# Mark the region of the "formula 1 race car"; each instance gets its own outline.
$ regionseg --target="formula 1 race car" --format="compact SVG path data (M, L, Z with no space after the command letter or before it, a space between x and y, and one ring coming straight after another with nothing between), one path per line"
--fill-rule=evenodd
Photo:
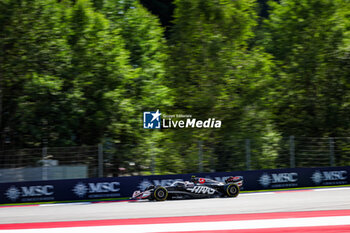
M130 200L142 200L144 199L160 201L176 199L189 199L198 198L221 197L237 197L240 191L240 188L243 184L243 177L239 176L226 178L225 182L221 182L210 179L204 178L199 178L192 176L191 181L176 181L169 186L159 186L150 185L144 191L139 190L134 192Z

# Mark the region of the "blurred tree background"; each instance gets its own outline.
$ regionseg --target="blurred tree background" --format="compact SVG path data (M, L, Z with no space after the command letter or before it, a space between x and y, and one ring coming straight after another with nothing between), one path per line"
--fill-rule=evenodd
M271 168L276 167L276 161L284 161L281 151L287 149L280 145L284 138L292 135L307 137L350 137L350 2L342 0L236 0L0 0L0 116L1 150L24 148L73 146L105 144L108 163L117 168L128 167L131 162L136 170L149 170L156 163L156 174L192 172L197 171L198 149L202 150L204 171L227 171L237 169L245 169L243 148L248 138L254 141L252 156L255 169ZM158 110L168 114L190 114L198 119L216 118L222 121L221 129L190 129L152 130L142 129L142 112ZM113 175L118 175L117 169Z

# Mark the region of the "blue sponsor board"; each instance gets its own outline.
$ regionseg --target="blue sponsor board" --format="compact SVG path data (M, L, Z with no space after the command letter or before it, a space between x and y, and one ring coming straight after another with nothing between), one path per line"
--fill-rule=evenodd
M199 177L211 178L215 180L222 181L231 176L243 176L244 182L242 190L248 191L289 188L338 185L346 185L350 184L350 166L344 167L303 168L287 169L275 169L269 170L205 173L182 174L176 175L142 176L125 177L103 178L79 179L40 181L8 183L0 183L0 204L11 203L40 202L88 200L97 199L113 199L130 197L135 190L141 190L152 184L165 186L170 184L177 180L189 180L193 174Z

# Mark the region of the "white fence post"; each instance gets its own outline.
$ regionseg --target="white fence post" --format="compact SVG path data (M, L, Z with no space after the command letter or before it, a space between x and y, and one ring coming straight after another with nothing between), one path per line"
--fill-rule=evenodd
M332 137L329 138L330 155L330 166L335 166L335 162L334 147L334 138Z
M42 149L42 180L47 180L48 178L48 164L46 163L47 155L47 148L45 145Z
M200 139L198 142L198 157L199 171L200 173L203 172L203 155L202 146L202 142Z
M246 159L246 169L249 170L251 169L251 146L250 139L246 139L245 142Z
M295 166L295 143L294 140L295 142L294 138L295 140L294 136L290 136L290 166L291 168L295 168L296 164Z
M98 177L103 177L104 173L103 175L103 144L101 143L99 144L98 145Z

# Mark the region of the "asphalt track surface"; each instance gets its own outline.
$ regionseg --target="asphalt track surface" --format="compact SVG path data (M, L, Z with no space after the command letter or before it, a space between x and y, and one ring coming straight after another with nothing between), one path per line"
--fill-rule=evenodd
M344 187L342 188L335 188L311 190L305 190L278 192L248 193L242 194L235 198L224 198L189 200L182 200L158 202L120 202L89 204L84 203L76 204L55 204L35 206L8 207L0 208L0 224L9 223L21 223L71 221L98 220L107 219L123 219L142 218L163 217L186 216L216 215L233 214L258 213L291 212L306 211L329 210L350 210L350 187Z

